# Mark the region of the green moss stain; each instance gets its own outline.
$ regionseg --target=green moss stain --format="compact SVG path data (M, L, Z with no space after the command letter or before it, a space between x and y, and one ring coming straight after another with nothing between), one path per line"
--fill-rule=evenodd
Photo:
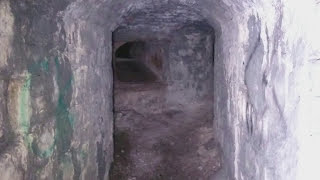
M69 150L72 138L73 130L73 126L74 120L71 114L69 113L68 108L69 105L67 101L67 97L68 93L71 89L72 85L72 76L71 76L66 79L65 79L60 75L62 74L59 61L58 58L55 58L55 64L57 71L57 79L59 88L58 103L57 105L55 114L56 118L56 133L55 140L57 147L58 152L61 156Z
M56 72L56 78L58 86L58 101L55 107L55 130L54 141L47 149L41 150L33 139L29 132L30 126L30 114L29 110L30 98L30 89L32 78L33 76L37 76L41 73L53 73L49 71L49 60L46 58L40 61L38 61L28 66L28 74L24 83L22 89L20 96L19 113L20 114L19 121L19 127L20 127L24 137L24 141L29 150L36 155L42 158L46 158L51 157L53 153L56 148L58 156L58 161L62 161L65 157L65 153L70 149L70 145L72 140L74 119L72 115L69 111L69 105L67 96L71 90L73 81L72 74L62 75L66 70L61 66L57 57L54 60Z
M30 92L31 78L31 74L28 73L26 76L25 82L23 84L19 97L19 115L18 122L20 129L22 132L24 141L26 146L30 148L31 146L32 141L32 137L29 135L30 123L30 114L29 110L30 98Z
M43 71L48 72L49 70L49 63L47 58L43 59L45 60L39 62L40 69Z
M29 130L30 125L29 116L29 104L30 92L31 76L32 75L28 74L22 88L20 96L20 105L19 109L20 113L19 121L21 129L23 133L23 134L27 134Z
M19 128L23 135L24 142L29 151L39 158L50 158L55 153L54 159L58 164L56 168L56 173L54 179L60 179L71 176L70 172L73 168L73 162L69 155L68 155L71 150L71 144L73 136L74 124L74 118L69 110L72 91L73 78L70 67L68 66L67 62L60 61L58 57L51 60L47 58L35 62L28 66L28 72L22 85L18 99L19 104L18 111L19 111L18 122ZM35 136L34 139L30 130L31 107L30 107L32 99L31 95L32 91L32 81L33 79L42 75L50 77L55 76L55 78L52 78L56 83L58 87L58 94L57 101L54 107L54 113L55 123L53 140L52 144L46 144L48 145L46 149L39 148L38 142ZM80 150L80 154L81 158L87 158L88 155Z
M79 155L82 160L87 160L88 156L88 154L85 150L81 150L80 153L80 155Z
M40 71L48 73L49 71L49 60L46 58L42 59L44 60L40 60L36 62L35 62L28 66L28 71L34 75L37 73L41 72Z

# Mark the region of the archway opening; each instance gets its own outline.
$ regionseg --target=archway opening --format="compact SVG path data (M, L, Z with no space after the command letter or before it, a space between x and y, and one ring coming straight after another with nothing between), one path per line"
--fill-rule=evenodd
M214 30L199 13L186 7L177 5L177 7L166 6L130 12L124 18L125 20L113 33L114 96L114 147L114 161L110 173L110 180L132 179L210 179L221 166L220 152L214 136L213 127L213 62Z
M146 61L145 57L147 52L146 51L144 42L125 42L124 44L119 47L115 50L114 59L114 76L119 82L128 83L148 83L157 81L157 77L151 69L149 69L148 65L145 63Z

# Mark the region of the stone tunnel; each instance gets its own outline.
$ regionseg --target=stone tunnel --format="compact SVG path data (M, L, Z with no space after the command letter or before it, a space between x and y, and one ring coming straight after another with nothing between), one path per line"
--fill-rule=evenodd
M319 180L320 176L316 165L320 160L320 133L319 110L320 84L318 78L320 74L320 25L316 23L320 16L320 0L292 1L276 0L151 0L25 0L21 1L1 0L0 5L0 168L1 180L170 180Z

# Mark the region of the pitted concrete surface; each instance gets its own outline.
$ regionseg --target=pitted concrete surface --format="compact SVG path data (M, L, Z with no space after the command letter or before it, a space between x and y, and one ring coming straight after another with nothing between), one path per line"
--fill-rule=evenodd
M26 1L0 0L0 168L1 180L51 180L55 179L74 180L108 180L110 165L113 159L113 106L112 33L119 27L118 41L126 41L138 32L144 39L152 39L157 33L157 40L163 40L160 46L176 38L183 42L167 48L168 54L158 53L163 57L179 57L167 64L176 68L164 68L155 73L162 80L168 80L167 86L171 86L169 100L179 106L170 106L165 100L149 96L130 100L142 102L134 107L119 110L133 109L151 119L161 120L167 118L166 112L177 112L171 119L184 112L187 120L191 115L183 105L189 104L198 96L213 94L213 132L221 147L222 171L218 171L217 180L291 180L320 179L318 167L314 165L315 160L320 159L320 152L319 94L320 24L316 23L320 16L320 0L270 0L263 1L241 0L85 0L30 0ZM200 49L186 46L189 42L205 42L206 38L192 39L198 36L192 32L186 37L176 36L177 30L192 25L198 26L206 22L214 31L214 50L213 77L207 77L209 64L192 61L194 59L210 58L208 54L195 54ZM213 79L213 90L208 90L206 86L197 86L205 79ZM169 94L158 87L160 97ZM164 135L163 144L170 144L170 140ZM189 63L185 64L180 60L183 55ZM124 118L134 116L124 112ZM137 89L150 90L149 86ZM158 152L171 152L169 148L164 150ZM186 77L190 69L193 73Z
M206 104L198 104L191 107L182 107L178 109L164 109L159 113L140 113L132 109L116 109L115 118L115 150L114 163L111 172L110 180L128 180L126 179L146 180L209 180L221 166L218 144L215 140L212 125L212 108Z

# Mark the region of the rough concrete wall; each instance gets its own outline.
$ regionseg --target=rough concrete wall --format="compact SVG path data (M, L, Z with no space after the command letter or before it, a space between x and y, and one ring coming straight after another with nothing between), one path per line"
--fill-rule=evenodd
M0 47L1 51L0 60L0 69L4 69L8 62L7 62L9 57L12 50L11 49L13 38L13 33L14 17L11 11L11 9L9 1L1 1L0 4L0 20L1 24L0 35Z
M233 53L240 51L238 59L244 60L234 64L226 62L226 74L230 81L227 88L231 97L231 116L235 125L233 130L235 141L235 156L234 161L235 179L318 179L318 175L312 169L312 163L307 157L309 153L314 158L319 156L309 151L315 147L307 146L307 134L316 142L315 132L305 126L312 123L310 115L303 112L304 116L298 116L303 105L315 107L303 97L305 88L311 87L304 82L308 72L315 75L315 71L307 70L306 65L317 48L307 34L312 33L314 38L318 36L313 33L313 29L305 20L315 16L315 1L309 1L305 3L293 2L279 2L275 4L261 4L262 9L258 8L258 4L254 5L252 10L257 14L247 10L243 18L238 19L239 33L235 44L243 44L243 47L238 47L238 51L233 51ZM297 174L307 167L311 175L304 173ZM226 37L224 33L229 32L222 27L222 38ZM302 154L301 149L309 149ZM300 165L302 159L305 167ZM305 134L299 134L302 129ZM235 60L235 57L228 60ZM246 23L242 23L244 18ZM237 78L239 82L234 82ZM235 85L230 88L230 84Z
M130 36L126 35L128 41L133 40L145 42L145 56L142 60L154 72L159 76L159 84L154 86L150 85L141 85L131 86L126 88L127 92L117 96L116 101L117 109L130 108L134 109L139 112L160 111L166 107L176 108L182 106L200 103L207 103L206 99L213 101L213 35L213 29L204 22L192 24L185 24L183 28L174 31L164 36L165 40L162 39L163 32L155 33L149 39L145 39L140 32L147 32L149 29L138 29L134 32L129 29L124 29L114 32L114 37L118 37L125 32L129 32ZM154 60L161 61L160 67L156 67ZM153 92L145 92L149 90ZM121 38L122 41L126 39Z
M3 71L7 66L9 57L10 57L12 50L13 33L14 19L13 14L12 14L9 1L1 1L0 4L0 25L1 23L0 32L0 70ZM7 141L5 140L9 138L7 129L9 129L8 124L9 122L5 120L6 114L6 103L5 99L6 93L5 87L6 89L8 81L4 74L0 74L0 101L1 99L0 106L0 138L3 145Z
M51 1L10 1L10 8L7 1L0 1L0 15L1 78L0 83L1 91L1 126L8 131L5 138L8 145L3 146L0 159L2 177L13 179L29 178L40 179L61 178L70 179L79 175L83 179L105 178L111 155L111 102L111 68L110 50L111 32L121 20L121 15L126 13L130 8L139 10L150 3L142 0L121 2L97 0L87 1L78 1L70 5L63 1ZM214 97L216 104L214 110L216 131L224 153L225 179L308 179L302 169L309 167L311 178L319 179L312 165L313 156L306 157L306 153L317 156L317 152L311 151L314 142L318 142L318 135L310 136L309 131L314 132L312 123L318 123L309 117L310 112L305 107L314 107L316 97L303 89L312 85L316 80L306 85L303 81L309 72L313 76L318 71L306 66L306 62L319 57L319 47L315 41L317 33L312 33L313 28L307 21L314 18L319 2L311 0L302 3L297 0L288 2L282 1L223 1L204 0L195 2L182 0L177 2L200 10L202 14L216 30L215 57L215 82ZM57 15L58 11L64 11L64 21ZM100 127L109 129L103 138ZM97 161L96 156L104 157L105 161ZM312 61L310 65L316 69L316 61ZM81 37L82 41L76 40L76 35ZM1 26L4 21L9 26ZM82 148L89 153L81 153ZM101 109L104 105L109 111ZM103 51L95 54L96 50ZM66 46L70 52L65 51Z
M289 3L285 2L278 5L278 11L274 11L274 24L272 25L271 17L267 20L262 19L262 24L266 24L265 34L259 33L265 47L263 52L268 52L263 56L262 68L265 73L260 75L260 81L265 82L266 87L262 91L265 95L265 101L266 108L264 113L257 113L257 126L261 133L261 145L264 149L263 156L256 164L259 164L257 172L265 172L260 177L267 179L318 179L318 176L313 169L313 164L311 160L303 161L310 155L314 158L318 157L316 153L311 152L317 145L306 146L305 142L311 141L310 136L316 143L316 133L307 127L315 122L309 112L305 113L301 116L301 109L308 107L315 107L309 99L304 96L305 89L311 89L311 85L305 82L308 78L307 74L315 75L315 71L307 68L312 59L316 59L319 48L315 40L319 36L313 32L317 27L304 20L316 17L316 2L310 1L303 3L297 1L293 1ZM252 106L258 111L258 104ZM310 174L306 173L305 168L309 169ZM259 145L251 145L252 149ZM303 153L302 149L309 149ZM266 5L266 9L270 8ZM274 31L270 31L273 27ZM304 171L303 173L296 173Z
M291 88L295 88L295 92L299 92L299 105L296 110L297 120L297 129L295 133L299 146L298 153L298 163L297 178L298 180L307 179L320 179L319 171L316 164L320 159L319 152L320 148L319 133L320 129L319 112L318 108L319 106L319 92L320 94L319 73L320 45L319 41L320 37L319 33L320 27L319 23L313 23L312 19L319 19L320 15L320 1L308 1L303 3L298 1L294 1L287 4L289 12L286 15L286 22L290 22L293 16L295 20L294 23L287 23L288 28L296 30L286 35L286 38L292 42L294 42L292 48L293 52L290 57L291 58L296 59L297 65L294 69L297 79L295 84L291 84ZM305 51L305 56L301 56L301 46L303 46ZM297 70L297 66L300 68Z
M174 33L171 42L169 46L168 59L167 58L169 71L168 74L168 92L167 99L168 103L179 104L186 104L208 99L213 99L213 45L213 31L206 25L185 25L187 26Z
M113 116L112 85L113 81L112 76L111 53L111 33L104 32L104 29L82 21L70 20L71 16L67 15L64 17L67 42L67 49L64 54L70 58L72 71L74 72L74 92L71 103L71 111L77 115L74 127L73 146L86 156L80 157L79 168L79 175L80 179L91 179L95 177L98 179L107 179L109 166L112 160L113 148ZM94 27L94 32L91 28Z
M0 173L3 179L81 179L108 179L108 167L112 153L112 102L111 95L112 91L111 80L107 83L102 77L112 79L111 66L107 65L103 66L106 55L105 45L100 43L101 50L96 46L92 46L94 40L90 31L76 29L77 33L72 30L72 25L64 27L63 18L58 14L67 7L68 3L63 1L32 1L25 2L1 1L0 9L1 19L0 37L1 57L1 81L1 105L0 121L1 127L1 136ZM80 46L80 35L95 53L99 50L100 54L90 53L83 55L78 50L76 55L72 52ZM105 32L101 31L98 39L105 36ZM74 45L74 48L69 48L66 43ZM86 59L86 63L81 62L81 57ZM97 97L111 97L105 100ZM108 41L111 41L111 34L109 34ZM86 87L87 94L82 91ZM108 150L109 156L105 155Z
M160 82L167 82L168 78L169 78L168 67L169 62L168 61L168 53L169 41L167 40L150 40L152 41L147 41L146 46L147 47L146 52L144 63L156 74L159 79Z

